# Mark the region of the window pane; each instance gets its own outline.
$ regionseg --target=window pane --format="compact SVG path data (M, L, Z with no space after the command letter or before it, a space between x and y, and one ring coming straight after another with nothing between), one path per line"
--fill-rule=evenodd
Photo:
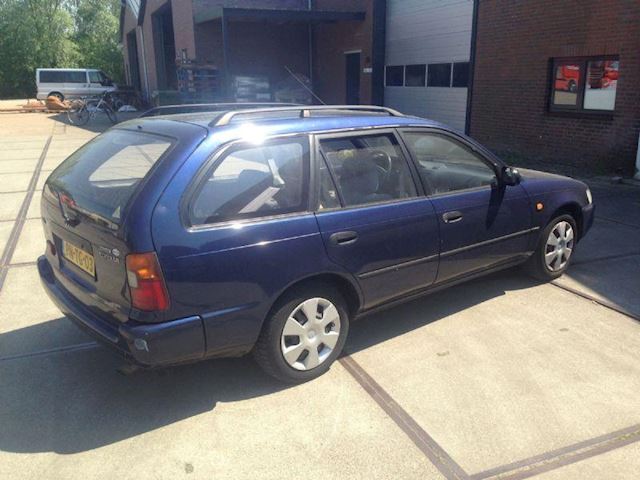
M459 62L453 64L453 68L452 87L462 87L467 88L469 81L469 62Z
M419 163L420 174L428 191L432 194L437 194L491 185L495 178L495 171L478 156L456 141L445 136L431 133L405 133L404 137L409 149Z
M578 98L578 89L580 82L580 65L575 63L569 63L565 64L556 64L554 74L553 97L553 104L559 106L577 106Z
M325 163L324 159L321 159L320 164L320 189L319 210L341 207L335 184Z
M227 220L287 213L305 210L304 193L307 174L308 145L304 142L287 140L275 143L239 149L228 154L218 165L201 188L193 205L191 215L193 224L203 224Z
M43 83L65 83L65 71L41 71L40 74L40 81Z
M428 86L433 87L449 87L451 80L451 63L442 63L440 64L428 64Z
M420 65L407 65L405 68L405 86L425 86L426 69L426 65L422 64Z
M162 137L124 130L109 130L84 146L69 157L52 173L47 182L50 188L56 191L62 191L72 198L77 205L88 211L93 212L116 223L122 218L124 209L140 182L171 145L170 141Z
M416 196L416 190L406 161L394 137L388 134L384 135L361 136L324 140L320 142L323 153L335 175L342 198L346 206L360 205L412 197Z
M89 74L89 79L91 83L101 83L101 78L98 72L92 71L90 71Z
M65 72L65 80L63 80L67 83L86 83L87 79L86 74L86 72L82 71L69 71Z
M404 66L386 66L385 83L386 86L403 86Z
M615 104L619 65L619 61L615 60L603 60L599 61L588 61L588 73L584 99L584 109L601 110L614 110Z

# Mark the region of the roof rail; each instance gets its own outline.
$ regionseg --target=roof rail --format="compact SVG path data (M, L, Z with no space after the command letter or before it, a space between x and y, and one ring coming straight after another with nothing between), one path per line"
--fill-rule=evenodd
M295 106L262 108L240 109L225 113L210 123L210 126L224 126L230 124L235 116L257 114L255 115L284 112L282 113L291 112L296 113L301 118L311 117L311 112L318 111L333 111L338 110L347 112L352 111L358 112L384 113L390 116L404 116L403 114L393 109L387 107L364 105L306 105L302 106Z
M219 112L237 109L253 109L273 107L296 106L299 104L290 103L268 102L254 102L250 103L214 103L192 104L180 104L155 107L142 113L138 118L143 118L164 115L172 115L189 113L210 112Z

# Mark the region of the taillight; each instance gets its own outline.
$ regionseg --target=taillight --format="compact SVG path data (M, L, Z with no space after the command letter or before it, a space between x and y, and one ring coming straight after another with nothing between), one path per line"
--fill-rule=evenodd
M126 256L126 260L127 278L131 295L132 305L134 308L145 311L157 311L169 309L169 298L160 266L156 254L153 252L140 254L130 254Z

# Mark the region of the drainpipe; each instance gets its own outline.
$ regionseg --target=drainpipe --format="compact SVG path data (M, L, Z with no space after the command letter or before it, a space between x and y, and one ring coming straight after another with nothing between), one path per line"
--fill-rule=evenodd
M308 47L309 67L308 65L309 71L309 79L311 90L315 91L314 85L313 66L313 26L310 20L308 27ZM313 0L308 0L308 9L309 11L313 10Z
M636 180L640 180L640 135L639 133L638 143L638 147L636 157L636 162L635 166L636 170L634 177Z
M138 25L136 28L139 33L141 50L141 57L143 69L144 83L145 89L145 93L143 96L146 101L150 101L150 89L148 76L146 56L146 52L144 40L144 36L142 26Z

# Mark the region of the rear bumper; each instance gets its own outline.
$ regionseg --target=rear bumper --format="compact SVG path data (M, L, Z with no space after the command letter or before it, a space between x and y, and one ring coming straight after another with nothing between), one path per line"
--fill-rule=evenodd
M130 321L126 323L108 322L77 301L56 279L52 268L46 257L41 256L37 263L41 282L48 295L65 316L101 343L113 349L132 363L147 367L176 364L194 361L204 358L206 347L203 323L199 315L156 324L143 324Z

